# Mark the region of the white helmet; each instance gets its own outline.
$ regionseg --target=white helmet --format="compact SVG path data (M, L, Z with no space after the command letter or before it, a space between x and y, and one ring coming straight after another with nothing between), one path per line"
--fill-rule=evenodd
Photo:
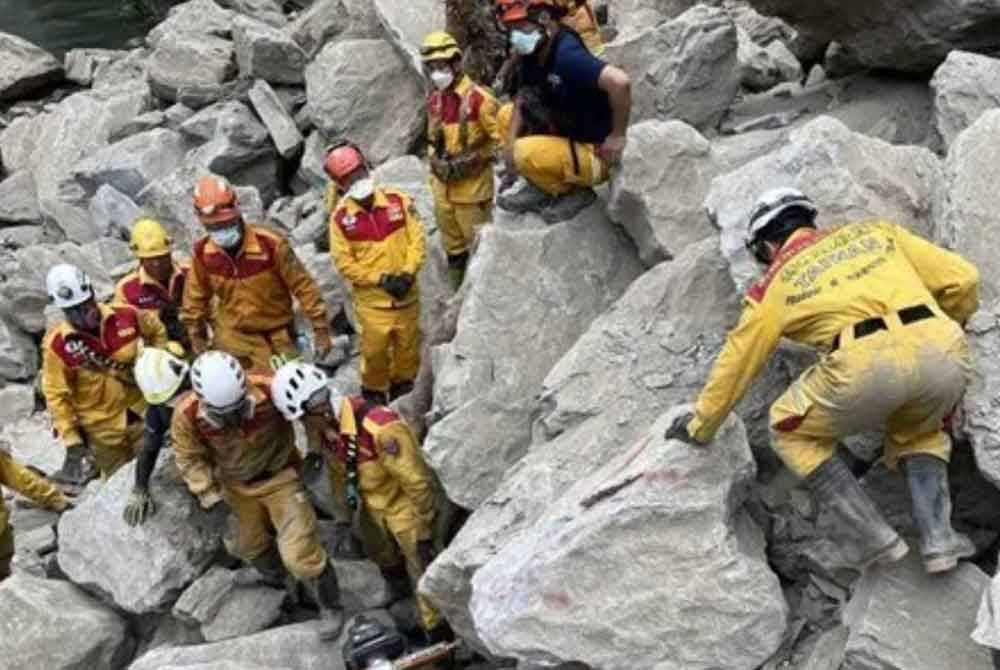
M787 187L783 187L770 190L759 196L751 211L748 224L747 237L748 244L755 242L757 235L781 214L790 209L797 208L803 210L814 218L818 210L812 200L798 189Z
M305 412L306 403L316 392L325 388L328 380L327 375L320 369L314 365L293 361L285 364L278 369L271 383L271 393L273 402L288 421L292 421L301 417Z
M163 349L151 348L144 348L137 358L134 368L134 375L136 382L148 403L154 405L164 404L172 398L180 387L189 371L189 367L186 362Z
M59 264L52 267L48 272L46 282L48 296L54 305L60 308L71 308L81 304L94 297L94 293L90 279L80 268L69 264Z
M218 409L228 409L237 405L245 399L247 391L246 378L243 370L236 358L229 354L221 351L207 351L199 356L194 362L191 369L192 387L206 406Z

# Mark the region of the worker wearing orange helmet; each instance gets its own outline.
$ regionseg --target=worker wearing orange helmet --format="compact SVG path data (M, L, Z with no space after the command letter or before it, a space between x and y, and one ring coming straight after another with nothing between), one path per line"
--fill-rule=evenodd
M355 313L361 330L361 379L364 395L370 401L382 404L411 391L420 363L419 294L416 277L425 260L425 230L410 197L396 189L376 186L364 156L358 147L350 143L343 143L329 149L323 168L344 194L330 218L330 247L333 260L342 277L353 285Z
M121 279L115 289L114 302L130 305L138 309L154 311L167 329L169 338L188 348L189 344L185 329L178 319L189 265L175 263L172 255L170 235L157 220L150 218L141 218L133 225L130 238L130 247L139 262L139 267Z
M225 180L214 175L199 179L194 192L194 208L208 235L195 243L189 280L186 284L181 314L195 355L208 349L207 325L211 313L212 347L233 354L246 369L269 370L275 357L294 358L299 354L295 341L293 299L297 301L312 323L317 359L325 358L332 348L326 309L319 287L282 236L244 221L234 188Z
M513 212L538 212L550 224L571 218L595 201L596 195L592 187L608 180L611 166L618 162L624 149L631 106L631 81L625 72L595 57L576 33L561 25L567 11L557 0L497 0L498 17L510 32L510 46L519 59L515 76L516 104L500 114L502 131L505 135L505 159L507 167L526 179L520 188L510 187L496 199L500 207Z
M448 259L450 280L456 289L461 285L477 229L492 218L494 183L492 158L498 139L496 100L488 90L478 85L463 71L461 51L454 37L447 33L438 31L427 35L422 45L421 54L426 73L433 86L427 101L428 129L428 155L431 169L430 184L434 199L436 220Z

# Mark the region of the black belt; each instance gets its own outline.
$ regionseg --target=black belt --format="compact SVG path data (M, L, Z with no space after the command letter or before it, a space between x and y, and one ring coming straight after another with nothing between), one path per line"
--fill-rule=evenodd
M925 305L917 305L902 309L897 312L901 323L905 325L935 317L934 312ZM853 327L854 339L857 340L882 330L888 330L888 326L882 317L873 317L857 323ZM832 351L836 351L840 345L840 334L833 339Z

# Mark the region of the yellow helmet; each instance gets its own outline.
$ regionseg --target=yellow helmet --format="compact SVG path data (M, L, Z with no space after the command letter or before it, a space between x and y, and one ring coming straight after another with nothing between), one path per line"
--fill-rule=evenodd
M150 218L144 218L137 221L134 225L131 233L130 248L137 257L141 259L162 256L170 253L171 239L167 232L159 222Z
M462 52L457 42L453 36L446 32L440 31L435 31L426 36L421 47L421 56L424 63L437 60L449 60L456 56L461 56Z

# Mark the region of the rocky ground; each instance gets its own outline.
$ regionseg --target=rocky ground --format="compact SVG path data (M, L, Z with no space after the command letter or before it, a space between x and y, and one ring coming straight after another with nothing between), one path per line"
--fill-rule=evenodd
M424 33L483 9L471 1L319 0L290 12L277 0L193 0L178 5L135 51L75 50L62 62L19 38L0 33L0 432L21 459L49 473L62 463L33 385L47 321L43 274L57 260L82 265L105 297L130 264L127 228L141 212L160 217L183 250L199 232L188 195L196 177L211 171L233 179L249 217L286 233L321 284L332 315L348 307L348 292L326 255L321 156L327 140L346 134L362 144L378 167L378 178L413 193L427 224L430 258L423 272L425 356L417 390L400 407L425 436L423 447L451 499L472 513L463 529L421 582L469 646L495 667L683 670L987 670L990 653L969 639L996 561L1000 524L1000 263L992 247L1000 231L994 174L1000 158L1000 65L1000 11L985 3L852 2L609 0L608 58L632 74L634 110L623 166L596 206L557 226L500 212L481 238L462 292L451 295L419 152L424 121L417 44ZM778 185L796 185L818 200L823 226L868 217L888 217L972 258L983 272L983 308L968 325L980 371L961 409L952 474L956 526L973 536L980 553L950 576L927 578L915 556L894 567L857 574L845 549L824 539L824 519L767 447L767 405L811 360L811 353L784 346L706 453L662 440L663 427L697 391L739 309L739 292L754 272L741 244L744 213L760 190ZM67 670L340 669L339 647L316 642L309 605L270 588L234 586L223 517L202 513L182 488L167 452L152 482L160 510L146 526L130 530L120 518L134 470L128 466L60 517L14 501L15 575L0 586L0 657L5 668ZM879 434L849 440L866 488L903 533L914 534L902 481L876 462ZM391 604L387 588L372 563L340 561L348 611L413 622L406 603ZM468 38L488 41L472 56L480 70L495 60L495 37L470 28ZM354 363L336 374L342 391L358 387ZM990 633L990 608L984 605L979 626ZM326 538L336 541L333 521L323 521Z

